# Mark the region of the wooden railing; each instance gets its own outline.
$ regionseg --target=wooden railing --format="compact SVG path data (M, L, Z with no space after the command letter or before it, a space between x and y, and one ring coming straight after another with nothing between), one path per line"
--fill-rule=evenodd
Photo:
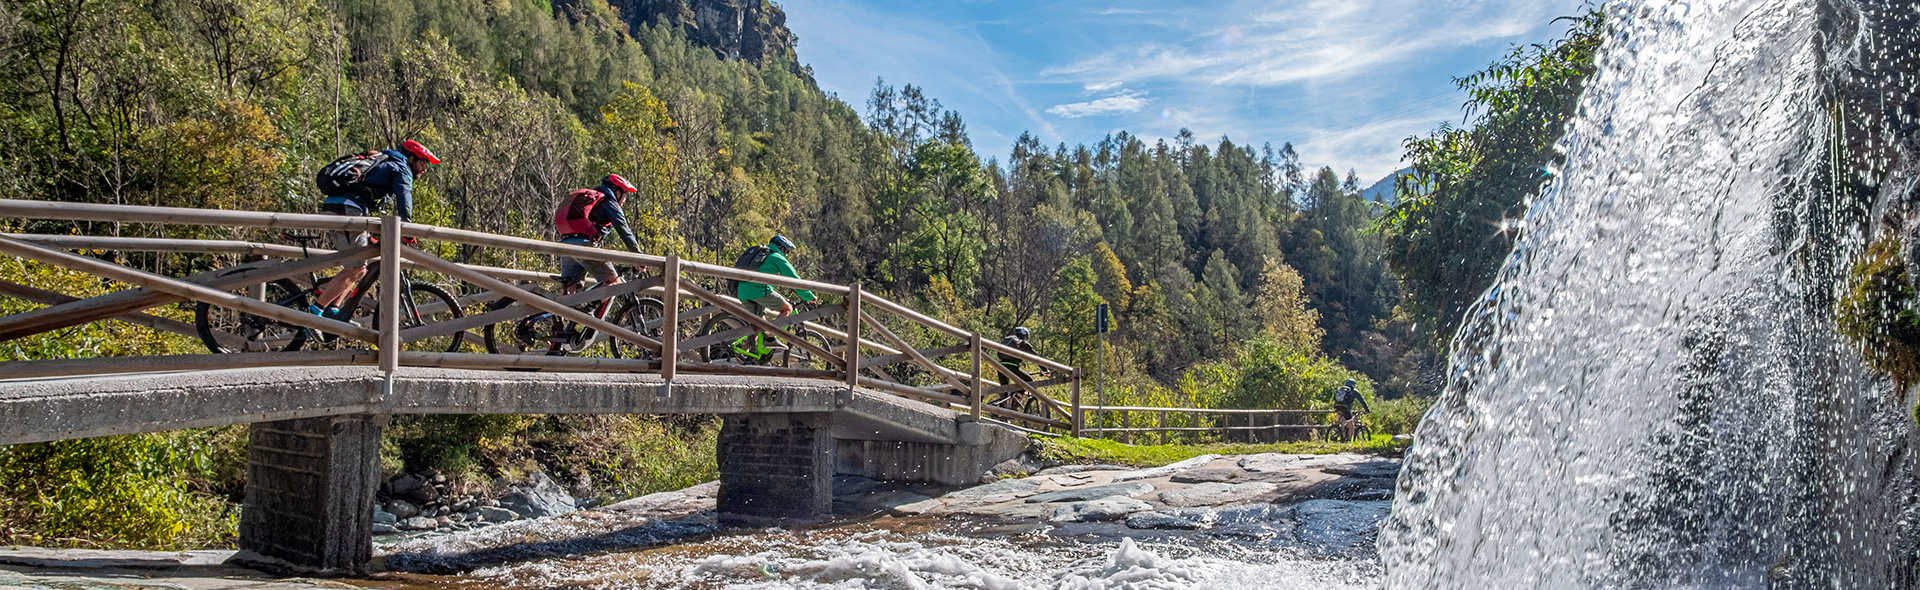
M159 371L282 366L373 365L388 373L402 366L495 370L658 373L670 384L678 374L732 374L826 379L944 405L980 418L1023 424L1034 430L1080 435L1079 385L1083 375L1077 368L1019 350L927 316L862 288L775 276L700 262L404 222L395 217L357 217L9 200L0 200L0 217L8 218L296 230L369 232L380 237L378 245L345 251L243 241L0 234L0 252L126 284L134 288L85 299L0 280L0 293L47 306L0 318L0 342L107 319L122 320L158 330L203 337L200 326L149 314L147 310L188 300L352 342L347 349L71 359L0 362L0 379ZM379 288L373 321L326 318L264 300L270 283L301 278L360 259L379 263L378 285L400 285L404 268L447 277L443 284L463 283L455 302L428 310L443 316L438 321L402 325L401 288ZM540 286L556 278L544 272L452 262L404 242L402 238L614 263L645 270L645 279L556 297ZM546 312L614 338L640 352L633 359L488 353L477 331ZM67 250L112 250L238 255L260 259L185 277L166 276L72 253ZM836 297L841 301L773 321L748 312L740 302L708 288L728 280L749 281ZM785 367L713 362L696 354L700 347L723 344L758 330L817 361L817 366ZM624 326L580 310L583 305L632 294L657 297L663 317ZM724 312L753 328L702 336L681 334L685 322ZM1032 383L985 356L1005 354L1046 368L1061 377ZM988 403L989 397L1021 391L1043 402L1035 414ZM923 331L935 344L919 349L881 319ZM459 351L415 350L423 341L451 336ZM248 338L216 330L210 337L222 345L245 349ZM901 364L916 368L931 384L918 384L890 373ZM796 324L825 337L812 342L786 329ZM965 354L961 369L942 365L936 359ZM1064 401L1046 393L1054 388L1067 389Z
M1327 410L1281 409L1213 409L1123 406L1086 406L1075 410L1083 413L1081 424L1092 424L1081 429L1084 436L1107 437L1116 434L1122 442L1132 443L1134 433L1158 433L1160 444L1166 444L1170 433L1218 434L1227 442L1272 442L1280 440L1280 433L1311 433L1327 428L1325 424L1303 424L1285 417L1323 416L1334 412ZM1168 425L1169 415L1185 415L1190 426ZM1133 426L1139 418L1148 418L1149 426ZM1104 426L1109 419L1116 420L1120 426ZM1201 418L1212 416L1216 420L1208 423Z

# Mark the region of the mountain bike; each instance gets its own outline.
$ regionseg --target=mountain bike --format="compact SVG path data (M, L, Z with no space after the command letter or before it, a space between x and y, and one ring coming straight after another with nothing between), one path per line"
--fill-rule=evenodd
M989 395L983 402L984 405L996 406L1001 408L1035 416L1046 417L1048 408L1045 403L1036 395L1023 388L1021 389ZM1017 371L1029 382L1051 378L1052 372L1041 368L1040 374L1036 378Z
M494 354L578 355L611 358L658 358L656 352L588 327L580 326L556 314L541 312L514 321L485 326L484 334L487 350ZM664 306L660 300L631 292L582 304L575 308L596 318L605 319L619 326L659 340L663 329ZM631 282L645 278L640 271L632 267L620 267L619 272L624 282ZM512 299L502 299L492 304L491 309L499 309L511 304ZM606 286L597 284L588 288L586 293Z
M788 342L778 342L784 349L777 348L760 358L740 354L733 349L737 337L699 347L697 353L704 362L820 369L830 369L829 362L806 349ZM742 334L750 344L756 329L745 321L725 312L718 312L703 323L696 333L695 338L743 330ZM804 323L796 323L785 328L786 331L824 350L832 351L832 343L819 332L806 328ZM797 314L802 313L803 309L797 305L792 313ZM769 341L780 340L773 336L767 335Z
M1354 434L1351 439L1347 437L1345 426L1349 421L1337 420L1333 423L1324 427L1324 439L1334 442L1362 442L1370 440L1372 435L1370 428L1360 421L1360 417L1371 412L1362 411L1354 413L1350 422L1354 423Z
M202 302L196 306L194 323L202 341L212 353L292 351L303 349L370 349L371 344ZM463 313L456 298L440 287L427 282L402 280L401 316L400 327L404 329L461 317ZM368 297L375 289L380 273L380 261L373 261L340 306L341 312L335 319L373 329L378 326L378 296ZM308 289L288 278L265 283L261 300L305 313L331 277L321 278L308 272ZM456 353L462 346L462 332L405 343L402 349ZM310 242L325 240L323 236L282 233L282 238L299 243L305 256ZM245 345L232 347L222 343L215 335L222 332L244 338Z

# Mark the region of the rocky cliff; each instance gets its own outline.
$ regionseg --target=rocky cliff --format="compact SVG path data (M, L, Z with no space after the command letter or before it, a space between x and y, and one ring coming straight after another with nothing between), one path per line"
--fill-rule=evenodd
M713 50L726 59L742 59L761 65L767 58L792 54L796 38L786 26L786 16L780 8L767 0L609 0L609 4L619 10L622 19L635 29L664 23L679 28L693 44Z

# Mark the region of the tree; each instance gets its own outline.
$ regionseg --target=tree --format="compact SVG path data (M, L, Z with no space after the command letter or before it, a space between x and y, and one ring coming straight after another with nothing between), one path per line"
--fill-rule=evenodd
M1405 159L1412 161L1412 172L1396 180L1396 203L1380 221L1391 268L1405 282L1408 297L1402 302L1417 319L1426 341L1435 346L1455 332L1469 306L1488 288L1514 243L1513 221L1524 214L1527 199L1547 178L1546 168L1560 157L1552 150L1575 111L1579 95L1596 68L1595 59L1607 26L1602 12L1596 9L1582 16L1566 18L1572 25L1562 38L1548 43L1519 47L1483 71L1454 81L1470 95L1469 112L1477 116L1463 129L1445 125L1428 136L1407 139Z
M1072 366L1092 366L1095 361L1095 310L1098 305L1105 302L1096 291L1097 276L1088 258L1080 257L1072 260L1058 270L1059 282L1052 298L1043 331L1042 349L1045 353Z
M1278 258L1268 258L1262 271L1260 293L1254 304L1255 314L1261 323L1261 334L1283 345L1306 351L1318 351L1324 331L1319 324L1319 313L1308 306L1301 275Z

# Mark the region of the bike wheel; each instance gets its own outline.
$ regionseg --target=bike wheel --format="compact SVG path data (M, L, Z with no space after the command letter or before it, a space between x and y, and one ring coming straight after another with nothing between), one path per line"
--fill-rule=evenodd
M456 319L463 316L463 311L458 304L458 300L447 291L433 284L421 282L410 282L408 286L408 300L402 307L402 317L399 323L401 330ZM434 352L459 352L462 348L465 332L452 333L403 344L401 349ZM379 325L376 314L375 326Z
M1370 428L1364 425L1358 425L1355 430L1354 443L1359 444L1371 441L1372 435Z
M831 363L825 359L819 357L805 348L787 342L788 350L782 355L781 366L795 368L826 370L831 368ZM802 329L794 334L804 341L825 350L832 351L832 345L825 336L815 331Z
M732 338L699 347L696 352L704 362L734 362L744 364L755 361L737 354L732 350ZM696 339L748 328L745 322L729 315L722 314L707 320L696 334ZM751 339L751 331L745 335Z
M495 354L527 354L544 355L550 352L565 352L550 346L564 327L565 321L552 314L542 312L513 321L489 325L484 330L484 336L489 352Z
M627 329L658 340L663 340L662 334L666 333L661 323L664 317L664 305L661 301L651 298L637 298L625 303L609 317L615 324ZM612 337L610 344L612 356L618 358L656 359L658 355L653 351L629 342ZM650 321L653 325L648 327Z
M252 352L297 351L305 344L307 337L305 328L202 302L195 308L195 324L199 337L210 352L218 354ZM309 292L284 279L266 284L266 301L305 313L309 304Z

